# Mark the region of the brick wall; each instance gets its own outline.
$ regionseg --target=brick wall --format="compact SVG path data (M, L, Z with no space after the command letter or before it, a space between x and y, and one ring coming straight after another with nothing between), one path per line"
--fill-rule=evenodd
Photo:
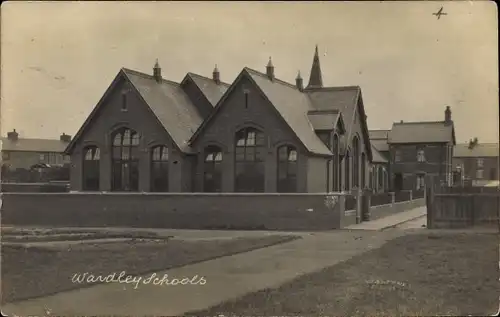
M340 216L343 211L344 198L340 196L339 201L333 209L329 208L326 203L326 194L238 194L234 193L216 194L196 194L180 193L161 194L79 193L5 193L1 196L3 201L2 214L2 222L6 225L21 225L89 227L138 227L184 229L233 229L248 230L252 229L269 230L323 230L340 228Z

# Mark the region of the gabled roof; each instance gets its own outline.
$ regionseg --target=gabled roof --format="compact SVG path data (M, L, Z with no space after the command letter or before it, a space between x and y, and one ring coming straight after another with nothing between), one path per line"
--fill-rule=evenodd
M447 124L443 121L438 121L436 122L407 122L393 123L393 126L389 135L388 144L402 143L440 143L453 142L455 145L455 137L453 124Z
M207 77L190 72L185 76L192 79L192 80L198 87L205 96L212 106L216 107L215 106L230 86L231 85L223 82L221 82L218 84L212 79ZM186 77L181 83L186 80Z
M156 118L166 131L172 138L174 142L180 150L187 153L191 152L188 141L194 132L201 124L203 119L198 111L178 83L163 79L158 83L153 76L129 69L122 68L95 107L73 139L65 150L66 154L70 152L83 132L96 114L103 105L105 100L122 77L132 85Z
M312 125L315 131L322 130L332 130L338 125L342 131L339 132L344 133L345 131L345 127L342 115L339 110L309 110L308 113L308 118Z
M378 151L376 147L372 145L372 150L373 156L372 163L377 163L381 164L388 163L388 160Z
M384 152L389 151L389 144L388 144L386 139L371 139L370 142L378 151Z
M313 108L323 110L337 110L341 112L343 117L347 132L347 136L343 141L347 143L344 147L346 150L355 135L351 134L354 115L357 107L362 124L362 129L364 136L365 142L365 150L368 156L368 158L371 162L372 156L371 149L367 125L366 124L364 108L362 99L361 88L358 86L347 86L345 87L336 87L310 88L305 91L309 98Z
M68 142L61 141L56 139L46 139L24 138L19 138L15 141L7 138L1 138L1 151L15 151L38 152L53 152L62 153L65 149L68 144Z
M466 144L458 144L454 147L453 156L458 158L461 157L499 157L499 143L480 143L476 145L471 149L468 148L469 144L465 143Z
M369 130L369 134L370 140L376 140L383 139L387 140L388 139L388 135L390 132L390 130Z

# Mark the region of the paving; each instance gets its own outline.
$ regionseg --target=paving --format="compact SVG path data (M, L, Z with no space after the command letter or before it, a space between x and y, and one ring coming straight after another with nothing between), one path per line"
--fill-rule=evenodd
M425 206L422 206L406 211L394 214L389 216L374 220L348 226L344 229L353 230L366 230L379 231L395 227L404 223L417 219L421 218L425 216L427 211Z
M409 232L404 230L380 230L413 219L425 210L419 209L406 212L398 217L375 220L370 229L358 230L341 230L313 233L300 233L302 239L248 252L156 273L158 278L168 274L168 279L202 277L207 281L205 285L168 285L138 284L137 288L132 284L106 283L90 287L64 292L50 296L3 305L2 311L7 315L56 315L60 316L79 315L151 315L178 316L190 311L199 310L266 288L275 288L303 274L311 273L347 260L366 251L380 247L386 242ZM273 234L278 232L199 231L193 230L160 230L165 234L181 236L194 239L202 239L217 236L223 237L254 236ZM297 233L280 233L278 234L297 234ZM152 276L148 274L144 278Z

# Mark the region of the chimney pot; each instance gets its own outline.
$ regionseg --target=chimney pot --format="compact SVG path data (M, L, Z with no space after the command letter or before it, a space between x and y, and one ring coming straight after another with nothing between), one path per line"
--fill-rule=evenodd
M220 84L220 73L218 69L217 64L216 64L214 69L213 72L213 79L216 84Z
M269 57L269 61L266 67L266 72L269 79L272 80L274 79L274 67L272 62L271 57Z
M13 129L13 131L7 133L7 137L9 140L16 141L18 140L19 135L16 131L16 129Z
M60 141L69 143L70 141L71 143L71 136L64 133L60 136Z

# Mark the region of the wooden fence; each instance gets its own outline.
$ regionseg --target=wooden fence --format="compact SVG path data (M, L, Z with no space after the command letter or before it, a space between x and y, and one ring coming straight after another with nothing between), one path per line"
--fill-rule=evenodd
M426 202L427 208L427 227L431 229L438 228L465 228L479 226L496 226L500 229L500 190L497 188L483 188L457 187L449 188L445 187L441 188L436 187L427 189L427 198Z

